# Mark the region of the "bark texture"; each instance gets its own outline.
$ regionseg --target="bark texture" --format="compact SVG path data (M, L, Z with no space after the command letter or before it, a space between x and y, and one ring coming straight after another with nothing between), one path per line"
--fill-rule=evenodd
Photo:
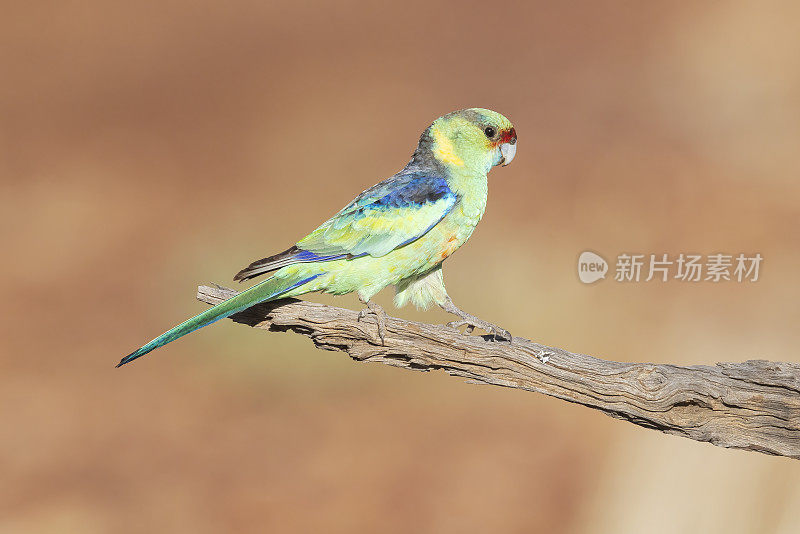
M359 323L356 311L293 299L287 299L253 307L232 317L235 322L274 331L292 331L309 337L318 348L345 352L358 361L376 362L418 371L440 370L478 383L517 388L541 393L599 410L610 416L644 427L724 447L748 450L800 459L800 364L754 360L737 363L719 363L714 366L614 362L541 345L517 336L510 342L496 342L485 336L468 336L443 325L424 324L387 317L385 345L381 345L375 320L371 315ZM205 303L216 304L237 293L233 290L221 287L199 286L197 298Z

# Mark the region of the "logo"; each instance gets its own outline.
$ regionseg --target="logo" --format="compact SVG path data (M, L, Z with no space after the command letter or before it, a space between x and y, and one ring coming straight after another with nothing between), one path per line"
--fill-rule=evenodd
M604 278L608 270L608 264L604 258L593 252L589 251L583 251L578 258L578 276L581 282L585 284L590 284Z

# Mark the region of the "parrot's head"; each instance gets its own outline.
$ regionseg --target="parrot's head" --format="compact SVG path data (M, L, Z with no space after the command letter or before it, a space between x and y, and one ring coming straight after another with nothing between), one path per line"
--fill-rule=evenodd
M517 137L512 123L504 116L491 110L480 108L471 108L453 112L439 118L424 132L420 142L420 149L424 146L438 162L448 167L462 168L475 172L486 173L495 165L509 165L515 156Z

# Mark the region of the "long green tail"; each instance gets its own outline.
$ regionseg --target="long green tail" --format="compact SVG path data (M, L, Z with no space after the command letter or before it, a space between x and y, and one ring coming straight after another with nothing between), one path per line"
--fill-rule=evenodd
M154 339L122 359L116 367L119 367L196 330L244 310L258 303L271 300L316 278L319 273L301 280L280 278L270 278L242 292L227 300L216 305L178 325Z

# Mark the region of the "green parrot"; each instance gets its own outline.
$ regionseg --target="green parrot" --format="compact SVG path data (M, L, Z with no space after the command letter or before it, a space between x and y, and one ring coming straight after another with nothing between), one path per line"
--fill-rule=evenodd
M468 240L485 211L488 187L487 175L493 166L509 164L515 156L517 137L512 123L504 116L488 109L472 108L453 112L436 119L422 134L410 161L400 172L363 192L344 208L290 248L280 253L254 262L239 272L233 280L244 281L272 272L269 278L191 318L154 339L121 360L119 367L202 327L246 309L258 303L319 291L339 295L355 292L366 307L359 315L359 320L371 314L376 317L381 342L385 335L385 311L370 299L387 286L396 286L395 305L400 307L410 302L423 310L435 304L460 318L449 325L456 328L465 325L467 335L476 327L485 330L499 340L512 340L507 331L459 309L447 294L443 280L442 263Z

